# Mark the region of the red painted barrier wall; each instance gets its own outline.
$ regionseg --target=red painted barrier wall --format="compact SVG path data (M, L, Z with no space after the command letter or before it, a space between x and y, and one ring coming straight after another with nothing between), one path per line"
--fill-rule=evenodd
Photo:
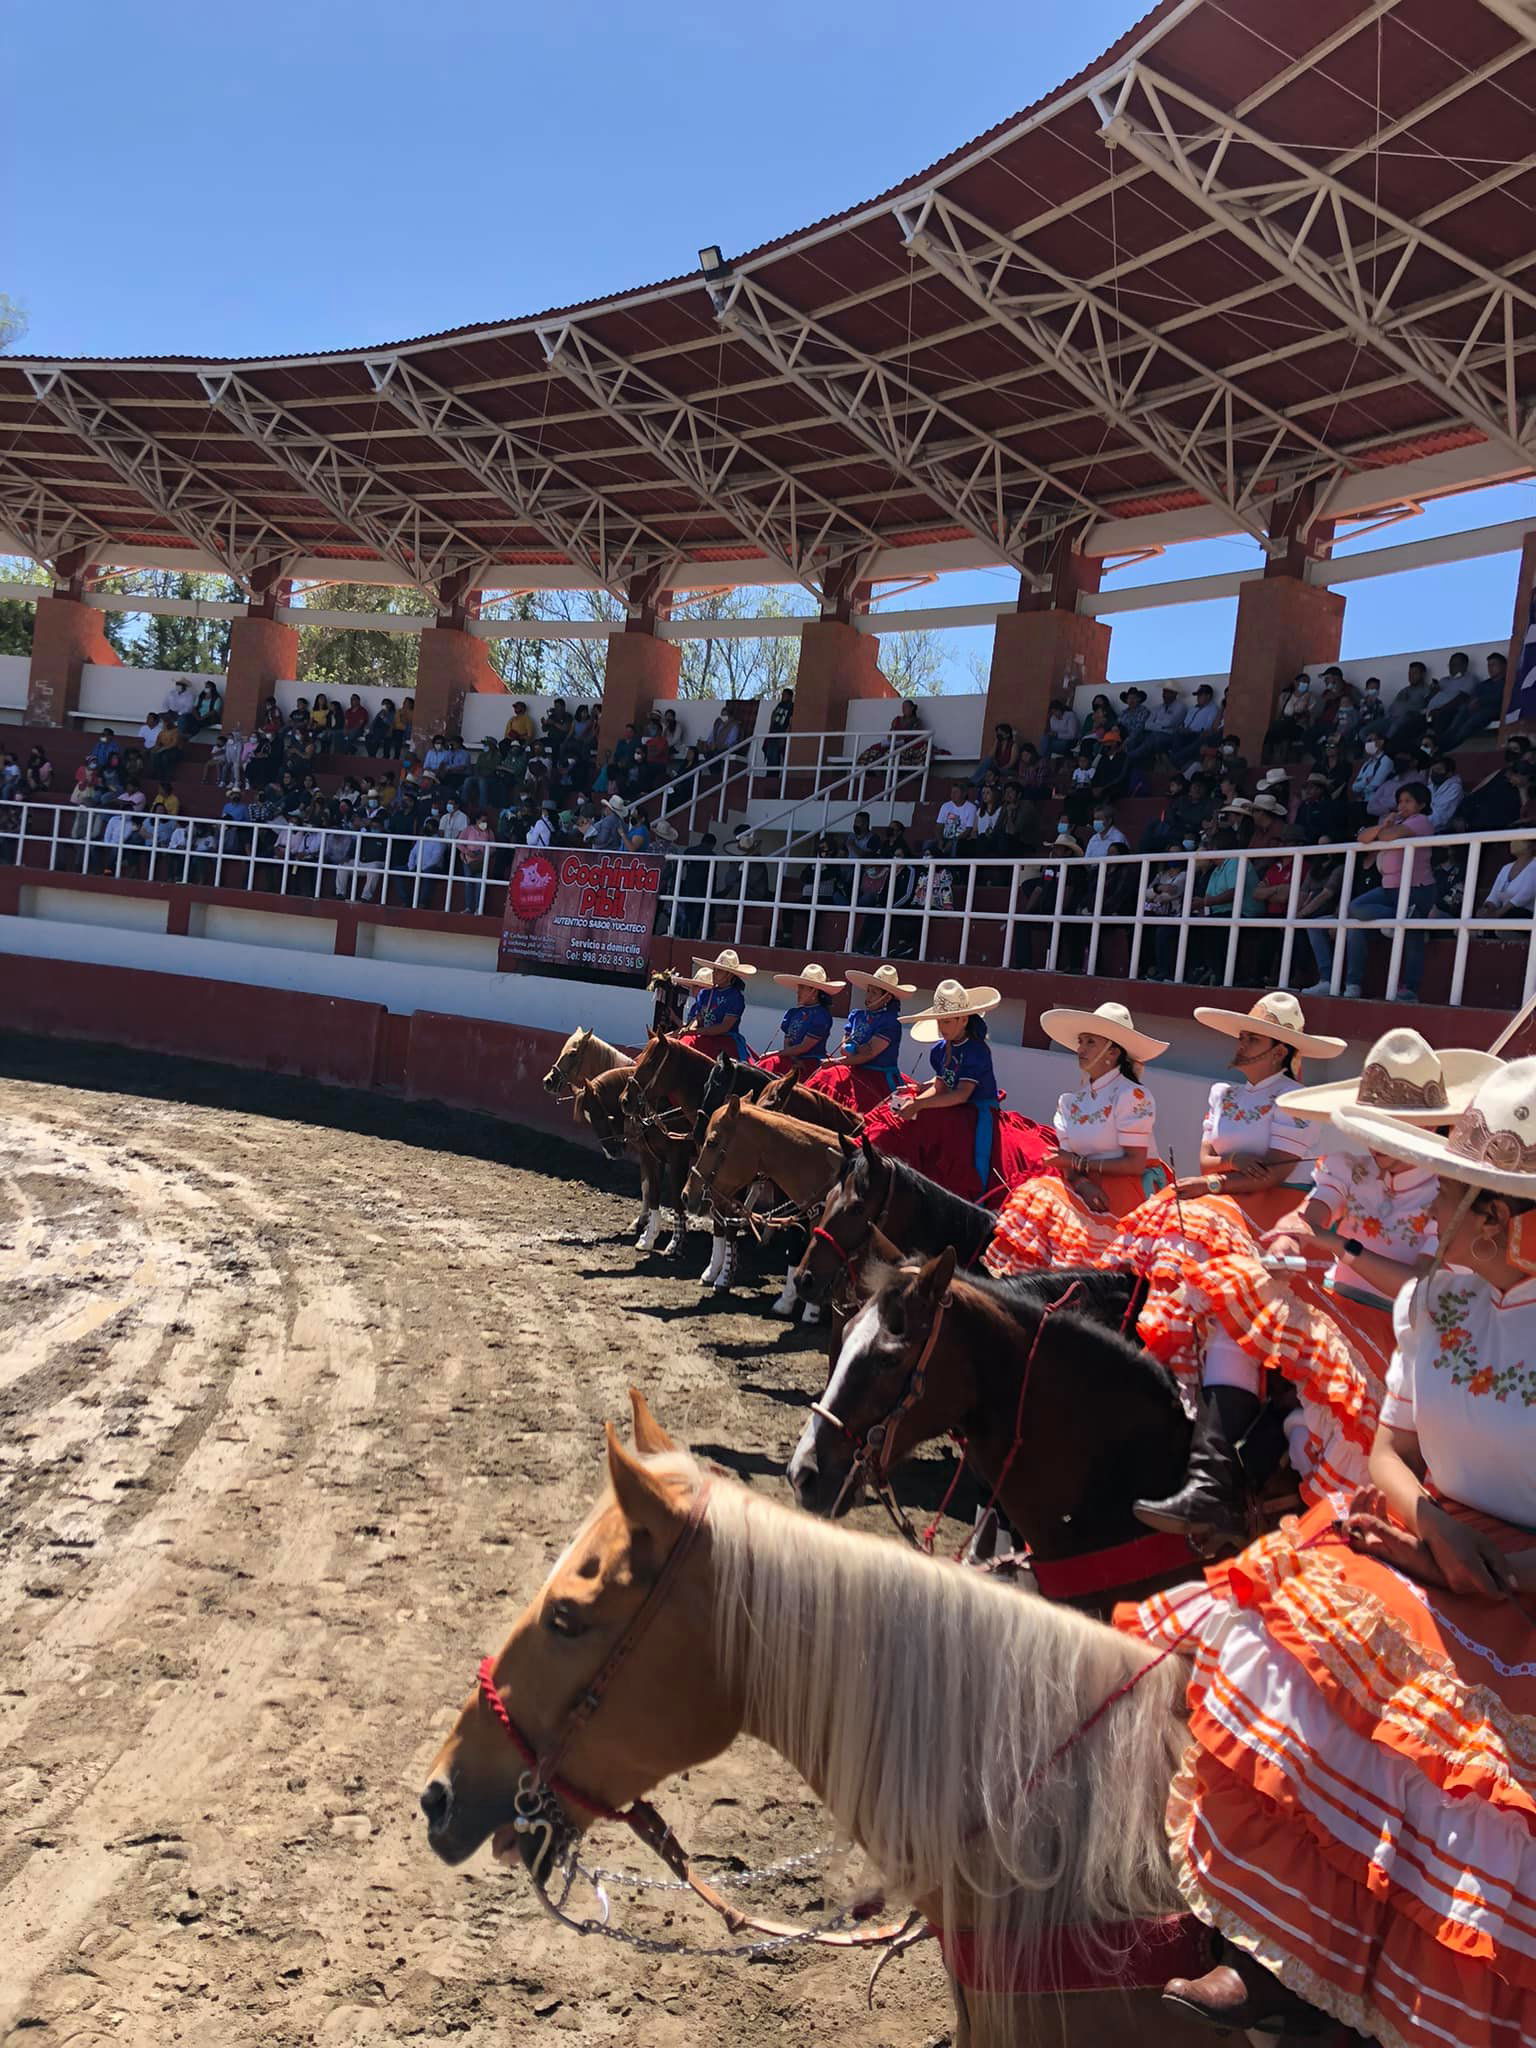
M384 1007L371 1003L121 967L0 955L0 1025L18 1031L123 1045L134 1049L200 1058L348 1087L371 1088L378 1066Z
M434 1100L590 1141L590 1127L575 1121L570 1106L557 1106L542 1088L542 1080L564 1044L566 1034L524 1026L420 1010L404 1021L410 1028L405 1050L403 1091L409 1098Z

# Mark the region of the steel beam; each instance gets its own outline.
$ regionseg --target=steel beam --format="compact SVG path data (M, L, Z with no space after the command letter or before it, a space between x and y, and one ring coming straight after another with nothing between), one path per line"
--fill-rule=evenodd
M0 453L0 523L15 537L30 558L53 570L60 557L77 548L110 552L113 544L108 529L57 492L50 484L32 475L9 454Z

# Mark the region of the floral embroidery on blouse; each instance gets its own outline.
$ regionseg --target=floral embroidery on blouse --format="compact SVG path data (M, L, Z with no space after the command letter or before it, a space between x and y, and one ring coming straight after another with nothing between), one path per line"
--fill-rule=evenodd
M1438 1353L1433 1363L1448 1372L1453 1384L1465 1387L1472 1396L1491 1396L1500 1403L1513 1399L1527 1407L1536 1406L1536 1364L1518 1361L1499 1367L1478 1364L1466 1318L1474 1291L1466 1288L1444 1287L1429 1312L1438 1337Z

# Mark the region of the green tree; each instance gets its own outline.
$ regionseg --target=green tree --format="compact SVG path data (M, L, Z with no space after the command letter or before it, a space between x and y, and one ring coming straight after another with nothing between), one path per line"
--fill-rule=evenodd
M227 670L231 621L226 618L204 618L193 615L108 611L103 620L105 635L124 663L135 667L195 673L221 673ZM242 594L229 578L217 573L158 570L128 570L103 579L99 587L103 593L209 603L238 602Z
M881 636L879 669L900 696L932 696L942 693L948 665L941 636L937 630L925 628Z
M30 656L36 615L35 601L0 598L0 655ZM28 558L3 556L0 560L0 589L6 584L46 585L50 580L47 574Z
M413 690L419 653L416 634L306 624L299 628L298 680L311 685L348 690L377 685L397 694ZM357 583L340 583L312 588L304 593L302 608L353 614L393 614L421 617L435 616L435 601L413 585L397 587Z

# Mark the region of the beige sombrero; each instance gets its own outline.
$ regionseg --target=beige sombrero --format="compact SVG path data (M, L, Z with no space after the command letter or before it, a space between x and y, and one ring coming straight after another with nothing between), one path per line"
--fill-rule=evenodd
M683 978L686 986L709 988L716 985L713 978L716 972L746 978L758 973L757 967L742 962L734 949L726 948L712 962L695 958L693 964L695 972L693 976Z
M1210 1006L1196 1006L1193 1015L1198 1022L1232 1039L1251 1031L1297 1049L1305 1058L1332 1059L1347 1050L1347 1040L1307 1032L1301 1004L1289 991L1278 991L1264 994L1247 1014Z
M900 996L907 996L917 993L916 985L902 984L897 968L885 962L872 972L851 968L846 970L846 981L856 988Z
M679 839L678 829L665 819L659 819L649 827L652 838L667 844L677 844Z
M799 974L776 973L770 977L778 985L794 990L804 985L809 985L829 994L840 992L848 985L846 981L830 979L821 963L809 962Z
M1536 1199L1536 1059L1528 1058L1509 1063L1497 1062L1459 1118L1445 1131L1417 1128L1365 1110L1335 1111L1334 1126L1373 1150L1426 1167L1445 1178L1517 1198Z
M998 1006L1003 999L1000 991L990 987L968 989L956 980L946 979L935 989L929 1008L903 1016L902 1022L913 1027L911 1035L916 1043L936 1042L940 1036L938 1021L943 1018L968 1017L983 1014Z
M628 817L630 807L625 801L616 796L605 798L606 807L617 817L621 819Z
M1116 1002L1108 1002L1091 1011L1059 1007L1046 1011L1040 1018L1041 1029L1056 1043L1074 1052L1081 1034L1089 1033L1104 1037L1119 1046L1137 1061L1154 1060L1169 1049L1169 1042L1159 1040L1137 1029L1128 1008Z
M1438 1054L1417 1031L1401 1026L1386 1033L1371 1047L1358 1080L1343 1079L1288 1092L1279 1098L1277 1107L1304 1119L1331 1117L1335 1111L1364 1111L1412 1125L1450 1125L1467 1109L1484 1079L1503 1064L1493 1053L1455 1047Z

